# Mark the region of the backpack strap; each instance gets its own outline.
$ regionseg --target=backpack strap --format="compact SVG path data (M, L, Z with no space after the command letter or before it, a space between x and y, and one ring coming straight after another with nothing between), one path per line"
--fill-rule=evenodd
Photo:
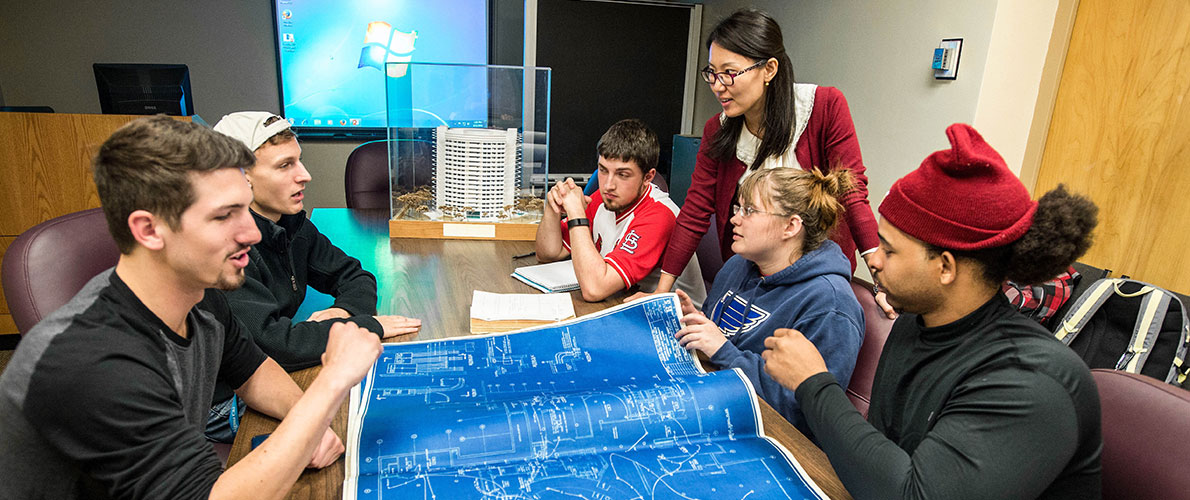
M1167 383L1185 387L1184 384L1190 374L1190 365L1185 364L1186 357L1188 348L1190 348L1190 316L1188 316L1186 309L1186 304L1182 303L1177 296L1171 296L1172 299L1176 300L1180 307L1182 320L1179 343L1179 346L1175 353L1172 365L1165 381Z
M1171 302L1176 300L1181 310L1182 320L1178 345L1165 383L1182 386L1190 376L1190 363L1186 363L1187 354L1190 349L1190 318L1183 303L1173 294L1159 287L1122 278L1104 278L1095 281L1082 295L1077 298L1055 331L1055 337L1066 345L1070 345L1092 317L1111 296L1116 295L1124 297L1133 297L1144 295L1127 350L1118 361L1115 369L1138 373L1144 365L1156 341ZM1122 293L1118 287L1128 281L1142 286L1141 290L1131 293Z
M1122 293L1118 286L1130 280L1120 280L1116 285L1116 294L1125 297L1136 297L1144 294L1134 326L1133 334L1128 344L1127 349L1116 364L1115 369L1138 374L1145 364L1157 339L1169 306L1171 296L1163 290L1149 285L1135 282L1142 285L1139 291L1129 294Z
M1059 325L1055 333L1056 338L1064 344L1069 346L1094 314L1112 294L1115 290L1118 279L1102 278L1094 282L1087 291L1077 298Z

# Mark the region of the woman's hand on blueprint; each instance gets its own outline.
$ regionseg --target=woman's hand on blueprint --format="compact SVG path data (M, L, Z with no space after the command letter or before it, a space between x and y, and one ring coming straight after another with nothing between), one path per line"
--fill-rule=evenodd
M683 326L675 335L680 345L688 350L696 350L701 352L709 358L714 356L727 341L721 330L700 311L695 308L689 296L679 289L677 294L681 305L683 316L680 320Z

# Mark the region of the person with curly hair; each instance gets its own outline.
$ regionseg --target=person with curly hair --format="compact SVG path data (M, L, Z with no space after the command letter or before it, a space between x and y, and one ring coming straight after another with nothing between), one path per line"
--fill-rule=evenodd
M853 406L834 376L828 372L817 349L797 330L779 330L766 341L766 372L784 386L793 390L805 418L844 484L855 498L1100 498L1101 452L1100 410L1096 387L1086 363L1038 324L1018 312L1000 291L1006 278L1025 284L1053 279L1089 248L1098 214L1094 204L1059 187L1035 201L996 151L969 125L956 124L946 129L952 148L930 154L917 169L895 182L880 207L880 246L869 261L875 278L886 291L889 303L902 313L894 323L877 365L867 422Z

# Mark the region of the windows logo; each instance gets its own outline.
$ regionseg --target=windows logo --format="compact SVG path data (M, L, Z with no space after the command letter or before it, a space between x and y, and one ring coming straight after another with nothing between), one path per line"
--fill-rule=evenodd
M357 68L372 67L382 71L386 71L388 77L395 78L403 77L408 69L406 64L398 64L390 66L385 69L386 63L397 62L409 62L412 58L411 54L414 49L414 43L417 38L417 31L405 33L395 29L387 22L378 21L369 23L366 31L364 44Z

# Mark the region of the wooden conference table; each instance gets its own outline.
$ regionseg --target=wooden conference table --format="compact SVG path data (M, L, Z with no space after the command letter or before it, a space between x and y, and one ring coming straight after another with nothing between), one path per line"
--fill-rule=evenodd
M533 251L533 242L389 239L386 211L339 209L315 209L311 218L317 226L334 244L361 261L364 267L376 275L379 285L379 313L399 314L423 320L418 340L438 339L469 334L469 311L473 289L502 293L535 293L531 288L509 277L516 267L538 263L531 257L514 260L513 256ZM765 402L760 403L765 433L786 447L830 498L850 498L838 479L825 455ZM344 459L320 470L306 470L299 478L288 499L340 499L344 476ZM250 409L243 418L227 464L232 465L249 453L251 437L272 432L279 422ZM571 292L576 313L580 316L616 305L626 296L623 292L599 303L587 303L575 292ZM311 296L298 317L329 306L331 300L323 296ZM345 401L331 426L341 437L346 435L348 406ZM304 388L316 377L319 367L293 372L294 380Z

